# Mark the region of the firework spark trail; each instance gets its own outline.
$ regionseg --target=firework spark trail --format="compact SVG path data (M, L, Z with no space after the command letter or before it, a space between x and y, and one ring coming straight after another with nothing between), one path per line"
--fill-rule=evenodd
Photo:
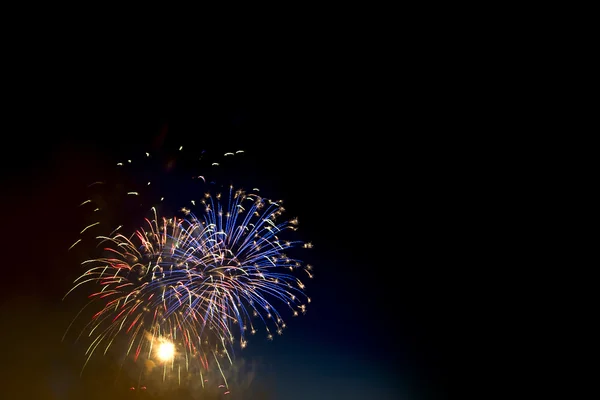
M84 368L97 348L104 342L104 354L119 335L129 336L127 355L135 348L135 360L146 349L150 358L154 341L166 339L176 341L183 356L178 366L178 380L182 364L187 372L190 360L196 360L202 368L207 369L206 353L209 347L220 369L217 356L226 356L232 362L229 351L238 339L242 348L246 346L245 331L256 332L253 317L264 324L268 339L272 338L270 327L280 334L286 325L273 300L284 304L296 315L311 301L304 293L304 284L290 272L301 268L311 277L309 266L287 256L284 251L293 247L307 247L298 241L283 241L278 236L288 229L296 230L297 219L276 223L284 211L280 201L274 202L254 194L248 194L231 186L224 202L219 194L205 193L200 203L203 208L200 218L187 209L185 218L159 218L156 208L152 208L153 219L145 219L144 224L128 238L115 230L108 236L97 236L98 244L103 246L104 256L81 263L91 267L74 281L74 286L65 296L83 285L97 284L101 289L89 295L91 302L102 302L101 308L84 329L90 338L98 330L86 353L87 357Z

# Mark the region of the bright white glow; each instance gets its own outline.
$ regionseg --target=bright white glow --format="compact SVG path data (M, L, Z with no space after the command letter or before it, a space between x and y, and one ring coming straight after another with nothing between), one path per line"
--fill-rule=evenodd
M164 341L158 346L157 353L158 358L163 361L167 361L171 360L174 356L175 350L174 344L170 342L166 341Z

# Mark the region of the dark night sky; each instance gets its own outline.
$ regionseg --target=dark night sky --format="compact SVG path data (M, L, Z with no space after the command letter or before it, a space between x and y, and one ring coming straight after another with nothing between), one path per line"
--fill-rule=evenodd
M306 316L293 320L285 333L269 343L257 337L250 340L249 355L261 359L263 376L255 378L276 393L275 399L430 399L446 397L445 342L453 329L448 314L448 267L442 243L449 230L444 223L449 195L434 155L440 149L422 114L414 115L418 107L381 106L353 93L306 93L300 95L238 96L228 91L218 98L199 100L203 93L178 97L160 92L126 93L72 89L63 101L50 90L31 101L36 103L15 115L6 129L11 131L3 145L2 212L3 271L0 344L7 347L8 357L3 356L2 388L13 398L62 399L67 392L117 396L100 369L94 377L78 378L83 355L59 338L80 305L60 300L80 270L77 264L65 254L79 227L71 214L92 171L118 153L151 147L161 132L167 132L167 140L216 151L244 148L252 167L246 172L286 200L286 208L301 219L301 232L316 245L309 256L317 275L307 288L313 300Z

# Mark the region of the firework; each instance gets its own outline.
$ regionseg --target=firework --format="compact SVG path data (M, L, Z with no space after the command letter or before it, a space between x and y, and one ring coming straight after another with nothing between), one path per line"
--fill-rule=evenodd
M90 340L83 369L94 353L107 352L119 337L126 339L126 353L136 361L142 356L148 362L162 365L164 381L168 369L181 381L181 372L197 372L201 380L213 361L227 384L220 360L232 363L232 351L247 346L247 335L263 332L269 340L276 334L281 334L286 327L284 317L303 314L310 299L305 294L301 276L312 278L311 266L287 255L287 250L296 247L310 248L310 243L286 240L286 231L297 229L297 218L280 221L284 211L281 201L273 201L259 195L256 188L250 194L230 186L224 193L212 191L204 193L190 205L180 208L180 216L164 217L153 206L141 225L132 235L124 235L119 227L109 234L96 237L103 256L83 261L86 271L75 280L73 288L65 296L77 289L86 288L91 291L89 303L83 308L93 305L99 308L79 335L87 334ZM86 227L81 233L97 228L95 223ZM138 192L126 192L131 196L139 196Z

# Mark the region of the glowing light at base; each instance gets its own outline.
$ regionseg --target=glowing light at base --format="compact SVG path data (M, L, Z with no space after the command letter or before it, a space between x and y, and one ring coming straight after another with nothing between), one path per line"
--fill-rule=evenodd
M160 344L157 350L157 355L160 360L165 362L168 361L172 360L175 354L175 347L173 343L166 341L165 341L161 343Z

